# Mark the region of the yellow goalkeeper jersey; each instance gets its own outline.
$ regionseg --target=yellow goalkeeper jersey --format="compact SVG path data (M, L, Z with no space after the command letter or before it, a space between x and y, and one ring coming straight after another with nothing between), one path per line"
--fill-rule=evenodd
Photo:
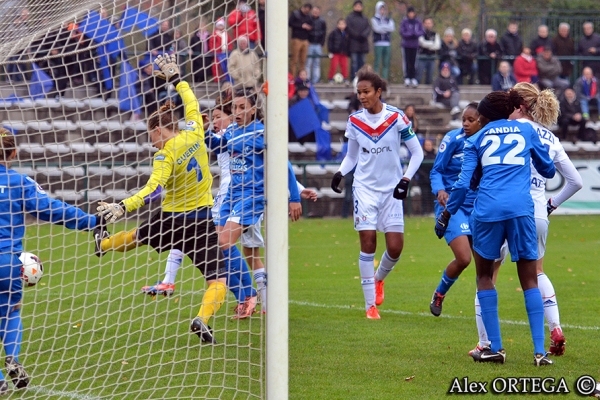
M164 147L155 154L153 160L153 171L146 185L139 192L122 201L128 211L133 211L154 200L164 191L166 195L162 203L162 210L168 212L179 212L190 211L202 207L212 207L213 199L211 191L212 183L206 146L202 119L197 99L187 82L181 81L176 88L183 101L185 112L186 126L173 138L166 142Z

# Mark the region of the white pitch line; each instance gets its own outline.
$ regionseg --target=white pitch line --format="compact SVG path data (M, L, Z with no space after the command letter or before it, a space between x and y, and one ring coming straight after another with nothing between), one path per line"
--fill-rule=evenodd
M358 307L353 307L346 305L329 305L303 301L289 300L289 304L312 307L330 309L352 310L360 308ZM379 309L379 312L385 314L410 315L432 318L436 318L429 313L419 312L413 312L397 310L383 309ZM586 326L567 324L561 324L561 327L565 328L583 330L600 330L600 326ZM442 314L440 318L457 319L466 319L473 320L475 316L457 316ZM529 325L527 321L504 320L500 320L501 323L515 325Z
M92 395L75 392L59 390L55 390L44 387L45 386L32 385L27 388L27 391L30 391L42 394L53 396L57 396L78 400L101 400L103 398Z

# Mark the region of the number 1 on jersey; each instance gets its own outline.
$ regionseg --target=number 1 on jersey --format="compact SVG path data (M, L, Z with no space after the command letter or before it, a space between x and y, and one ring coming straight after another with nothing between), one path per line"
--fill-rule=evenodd
M202 181L203 177L201 169L195 157L191 157L189 161L186 168L187 172L191 172L193 170L197 171L196 172L197 177L197 182L198 182Z

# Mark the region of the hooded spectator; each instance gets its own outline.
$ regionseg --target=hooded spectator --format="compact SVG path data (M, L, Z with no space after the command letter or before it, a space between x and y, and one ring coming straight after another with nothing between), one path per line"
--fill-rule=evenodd
M424 31L422 23L416 16L416 12L413 6L407 8L407 16L402 20L400 28L400 34L402 38L402 45L404 52L405 87L411 85L414 87L418 87L418 82L416 72L416 64L417 54L419 47L419 38L424 35Z
M389 18L387 6L384 1L377 1L375 9L375 14L373 18L371 18L371 24L373 32L373 40L375 56L374 63L374 69L376 73L380 74L383 79L387 80L389 77L389 72L391 53L391 35L395 30L395 24L393 19Z

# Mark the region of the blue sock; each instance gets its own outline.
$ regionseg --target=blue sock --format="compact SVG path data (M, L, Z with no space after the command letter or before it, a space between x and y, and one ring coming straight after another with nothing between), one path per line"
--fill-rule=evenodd
M246 297L245 293L241 284L241 264L245 262L236 246L233 246L227 250L223 250L227 271L227 284L229 289L234 295L238 303L242 303Z
M442 277L436 291L444 296L458 278L452 278L448 277L445 270L444 271Z
M498 311L498 297L495 287L494 289L478 291L477 295L479 299L481 310L481 315L488 337L488 339L491 343L490 347L493 352L496 352L503 348L502 344L499 320Z
M18 310L9 312L7 316L0 319L0 341L1 339L7 357L12 356L17 363L21 348L22 336L23 327L20 314L20 310Z
M538 288L533 288L524 291L525 305L529 321L530 329L534 347L534 354L545 354L544 341L545 337L544 328L544 308L541 294Z

